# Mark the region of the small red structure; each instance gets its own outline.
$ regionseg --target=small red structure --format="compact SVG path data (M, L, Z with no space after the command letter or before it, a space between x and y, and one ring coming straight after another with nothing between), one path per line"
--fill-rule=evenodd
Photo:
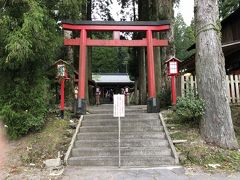
M178 59L174 57L170 59L165 62L165 65L166 63L168 68L167 71L168 76L171 76L171 80L172 94L172 105L175 106L176 104L176 88L175 77L179 74L178 65L181 61Z
M66 69L66 65L63 60L60 60L55 63L55 64L57 68L57 74L56 78L60 80L60 89L61 87L60 94L61 98L60 103L60 108L61 112L60 116L63 120L64 116L64 102L65 102L64 98L65 80L69 80L69 77Z
M63 29L67 30L78 31L80 35L80 38L70 39L64 39L64 45L76 46L80 46L79 65L78 99L77 108L77 113L82 114L86 114L85 89L86 63L87 59L86 57L87 53L86 51L88 46L130 46L147 47L147 51L148 85L148 107L147 105L148 112L159 112L159 108L157 107L156 98L155 76L154 69L154 47L164 46L168 46L168 40L164 40L153 38L153 32L169 31L170 27L170 22L165 20L161 21L143 21L129 22L123 21L119 22L113 21L74 21L66 20L62 22ZM88 38L88 32L92 31L108 31L113 32L113 40L108 40L92 39ZM142 32L146 34L146 38L139 40L120 40L120 32L135 32L137 31Z

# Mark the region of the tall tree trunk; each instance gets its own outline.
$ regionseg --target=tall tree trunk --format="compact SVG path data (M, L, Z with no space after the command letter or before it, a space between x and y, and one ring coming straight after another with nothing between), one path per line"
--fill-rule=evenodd
M140 83L139 84L139 104L144 105L142 104L146 104L147 97L146 82L146 62L145 47L141 47L140 49L139 60L139 82L142 82Z
M88 59L88 80L92 80L92 47L88 47L87 51ZM87 20L92 20L92 0L88 0L87 3ZM93 91L92 86L88 86L88 90L89 102L90 104L94 104L95 96L93 95ZM91 33L88 34L89 38L93 37L91 35Z
M199 95L204 99L206 108L205 109L205 113L201 121L200 127L200 131L202 136L207 142L215 144L221 147L226 148L234 149L238 147L238 144L235 136L229 104L227 96L226 72L225 71L225 59L222 50L221 46L219 20L218 4L218 0L195 0L195 11L196 33L196 71Z
M70 74L71 79L69 80L71 81L66 81L65 92L66 92L65 95L66 104L67 106L71 106L73 101L74 101L74 73L72 74ZM64 60L68 62L70 64L74 64L74 53L73 48L72 46L68 46L66 47L67 51L67 58L65 59ZM65 39L69 39L73 38L73 34L72 31L64 30L64 37ZM68 70L68 72L72 72L70 71Z
M139 103L142 104L146 104L147 96L147 84L146 77L147 79L146 66L146 58L145 51L146 51L145 47L142 47L137 49L137 53L138 57L135 59L139 59L140 65L139 63L138 69L139 67L139 82L138 80L139 88ZM146 9L149 9L150 0L147 1L143 0L139 0L138 3L138 17L140 21L146 21L150 20L150 16L149 18L150 13L148 10L146 13ZM145 38L145 34L141 33L139 35L140 38Z
M161 83L162 77L161 68L161 62L160 47L155 47L154 50L154 55L155 71L155 80L157 96L161 91L161 87L162 81ZM156 0L152 0L151 9L152 14L153 15L149 16L153 18L150 20L158 21L160 20L159 16L159 12L160 14L158 7L159 9L158 2L160 1ZM155 32L157 33L154 33L154 38L159 39L160 37L160 36L159 32Z
M166 73L167 71L166 65L164 65L164 61L165 61L175 56L175 47L173 41L174 43L174 10L173 8L174 4L174 0L160 0L162 1L158 1L158 16L160 20L169 20L171 25L170 31L168 31L165 33L161 35L161 38L170 40L169 41L169 45L170 46L161 48L161 53L162 65L161 63L162 72L161 70L162 76L162 84L163 88L161 89L165 89L165 92L169 87L169 78L168 78Z

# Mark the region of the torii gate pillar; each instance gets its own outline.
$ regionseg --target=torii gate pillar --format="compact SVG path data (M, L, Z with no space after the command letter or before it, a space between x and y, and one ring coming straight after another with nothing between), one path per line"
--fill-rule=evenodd
M78 91L77 108L77 113L82 114L86 114L86 104L85 93L85 89L86 71L86 55L87 45L86 47L87 39L87 31L84 29L82 29L80 33L80 49L79 54L79 76Z
M146 32L147 42L147 69L148 87L148 91L147 108L147 112L152 113L159 112L160 108L160 107L157 102L156 92L155 79L154 54L153 43L153 39L152 32L153 31L149 30Z

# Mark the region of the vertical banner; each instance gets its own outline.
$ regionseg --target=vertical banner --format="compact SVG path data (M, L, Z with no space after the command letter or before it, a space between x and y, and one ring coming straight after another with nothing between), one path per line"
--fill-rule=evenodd
M113 117L125 117L125 96L123 95L117 94L119 95L114 95L113 98L114 98L113 113Z

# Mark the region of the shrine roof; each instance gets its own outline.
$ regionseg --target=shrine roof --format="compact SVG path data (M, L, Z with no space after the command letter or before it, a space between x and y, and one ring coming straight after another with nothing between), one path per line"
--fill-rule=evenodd
M126 73L101 73L97 74L93 73L92 75L92 79L98 84L104 83L108 84L106 83L128 83L133 84L134 82L135 81L131 81L128 74Z

